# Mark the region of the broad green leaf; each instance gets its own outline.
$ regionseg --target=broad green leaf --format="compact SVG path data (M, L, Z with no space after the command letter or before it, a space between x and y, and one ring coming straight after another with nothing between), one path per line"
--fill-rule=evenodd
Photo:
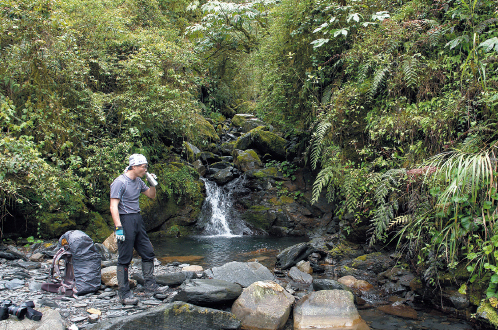
M492 37L494 38L487 39L478 46L484 48L484 52L488 52L494 49L497 53L498 51L498 37Z

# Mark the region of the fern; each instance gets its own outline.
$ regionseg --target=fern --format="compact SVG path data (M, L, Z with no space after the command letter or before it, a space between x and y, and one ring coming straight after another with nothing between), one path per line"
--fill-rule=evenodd
M316 124L316 129L312 136L309 148L308 147L308 152L311 151L310 156L312 169L316 169L317 165L321 158L324 143L324 139L330 127L332 126L330 122L323 120L325 121L319 121L317 125Z
M333 85L331 84L326 87L325 88L323 92L321 102L322 104L326 104L329 103L333 92Z
M411 222L413 218L413 215L411 214L406 214L408 215L404 215L396 217L395 219L390 222L387 228L387 230L390 230L400 225L405 225Z
M324 187L330 186L333 181L337 175L337 166L329 166L322 169L318 174L313 185L313 188L311 204L317 202L320 195Z
M375 192L374 198L377 205L374 215L371 221L371 227L370 231L371 235L369 244L372 245L376 242L384 239L390 223L399 207L397 192L399 191L398 187L400 184L400 179L405 177L406 173L406 169L392 169L379 176L375 176L371 179L380 183Z
M416 55L412 56L406 57L402 64L402 68L404 75L405 80L407 87L412 88L416 88L418 85L418 74L417 70L418 62Z
M390 70L390 66L388 64L388 66L378 69L375 73L372 85L368 93L368 97L369 101L372 101L375 96L379 91L382 87L383 88L387 79L388 74Z

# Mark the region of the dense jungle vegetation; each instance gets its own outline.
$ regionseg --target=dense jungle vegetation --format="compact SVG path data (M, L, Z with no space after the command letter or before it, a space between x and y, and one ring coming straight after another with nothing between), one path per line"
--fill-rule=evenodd
M252 113L286 133L286 137L299 136L307 143L307 152L300 161L318 172L314 187L314 199L323 192L339 206L338 215L355 215L341 224L346 234L368 224L369 244L397 242L399 249L425 267L425 279L437 284L437 272L463 267L469 277L467 284L480 280L488 286L488 298L496 299L498 288L497 160L498 86L498 10L495 0L251 0L247 1L131 0L2 0L0 19L0 202L1 232L50 237L56 228L81 228L100 238L109 230L108 204L109 184L123 169L128 153L142 152L154 163L168 163L185 140L201 146L212 142L203 116L218 122L236 113ZM159 173L166 191L187 196L197 193L187 183L195 177L188 171L180 175L166 171Z

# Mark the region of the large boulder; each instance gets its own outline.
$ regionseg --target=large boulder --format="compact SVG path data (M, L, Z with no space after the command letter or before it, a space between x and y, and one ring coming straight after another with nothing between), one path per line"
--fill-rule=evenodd
M231 313L209 308L201 307L182 302L173 302L139 313L129 316L104 321L92 328L95 330L107 330L116 329L125 330L148 329L203 330L227 330L240 328L240 321Z
M245 150L238 150L238 149L234 151L234 164L240 171L245 172L262 168L263 164L259 157L255 151L251 149Z
M293 316L294 320L294 330L315 329L326 329L331 330L335 329L346 330L369 330L368 326L360 316L354 304L353 294L347 291L339 290L322 290L324 291L313 292L300 299L295 307Z
M224 305L232 302L239 297L242 292L242 287L238 284L221 280L209 279L195 279L184 282L180 287L180 291L174 298L175 301L182 301L200 306L213 306Z
M296 265L299 261L304 260L316 250L314 247L307 243L300 243L287 248L277 255L277 259L276 266L282 269L288 269Z
M264 266L256 262L246 262L248 263L234 261L226 264L222 266L212 268L212 278L226 281L239 284L243 287L248 287L253 283L259 281L274 280L274 275Z
M272 281L259 281L252 284L244 290L240 297L235 301L232 307L232 312L237 318L241 320L241 325L243 329L251 329L255 330L260 329L271 330L282 329L289 317L292 305L295 298L281 287L280 285Z
M267 154L271 155L275 159L284 160L286 157L286 147L287 141L281 137L271 132L264 130L260 128L256 128L250 132L252 138L253 144L258 151L262 154Z

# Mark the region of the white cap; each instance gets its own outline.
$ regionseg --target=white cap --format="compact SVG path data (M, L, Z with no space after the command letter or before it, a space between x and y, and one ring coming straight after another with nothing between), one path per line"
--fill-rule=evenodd
M141 154L132 154L129 158L129 168L130 170L132 166L142 165L143 164L147 164L147 161L145 157Z

